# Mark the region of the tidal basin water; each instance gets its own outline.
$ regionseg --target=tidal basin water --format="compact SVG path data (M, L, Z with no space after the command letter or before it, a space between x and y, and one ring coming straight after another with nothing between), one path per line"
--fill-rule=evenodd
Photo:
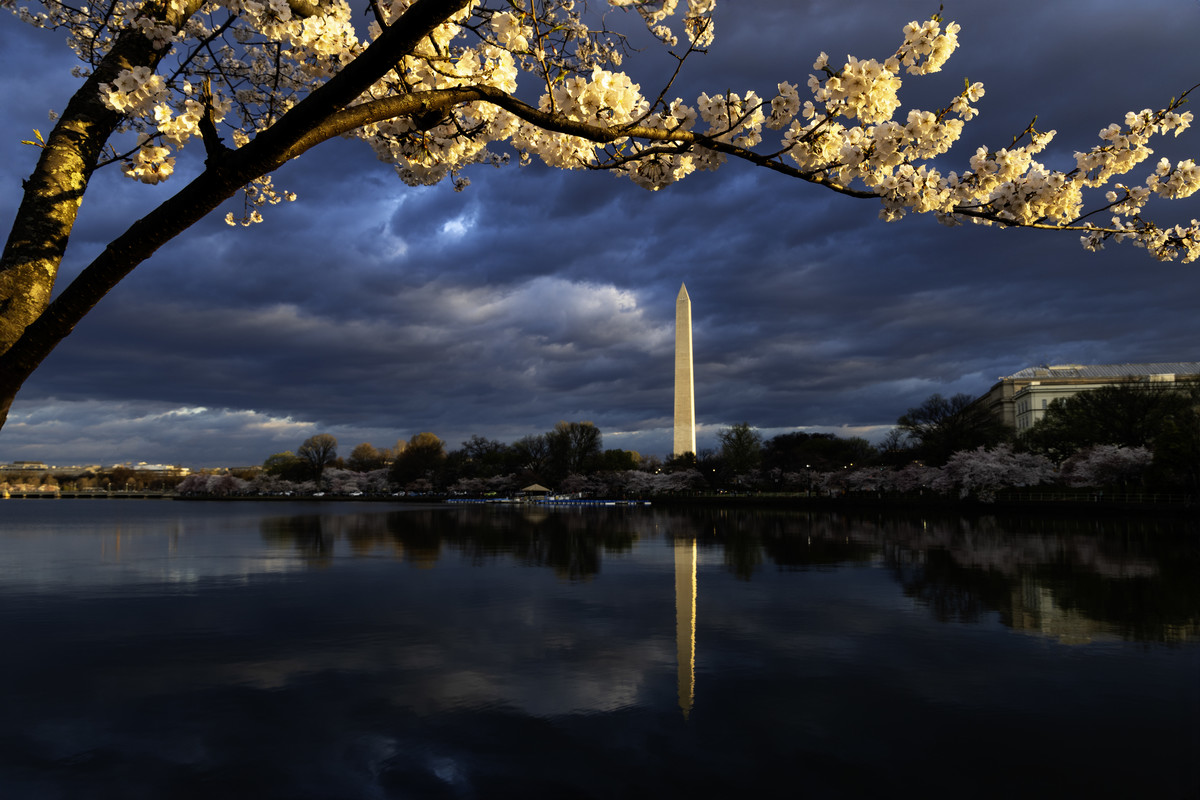
M761 510L440 508L344 503L0 500L0 798L148 798L1105 797L1192 798L1200 796L1200 539L1194 522L856 515Z

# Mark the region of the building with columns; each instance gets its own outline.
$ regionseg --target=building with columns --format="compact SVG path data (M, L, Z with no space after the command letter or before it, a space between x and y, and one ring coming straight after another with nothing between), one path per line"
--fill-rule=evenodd
M1200 362L1158 362L1099 365L1046 365L1030 367L1000 379L987 393L977 400L1019 433L1029 429L1040 420L1053 400L1072 396L1077 393L1099 388L1136 382L1150 384L1172 384L1178 381L1200 380Z

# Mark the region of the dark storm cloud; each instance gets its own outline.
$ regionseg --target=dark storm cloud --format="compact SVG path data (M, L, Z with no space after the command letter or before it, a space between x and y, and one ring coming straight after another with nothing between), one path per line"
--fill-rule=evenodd
M362 144L336 140L277 172L274 183L301 198L270 210L264 224L231 230L221 219L233 202L160 251L106 299L27 384L0 439L0 459L255 462L320 430L335 433L347 450L361 440L383 446L422 430L433 430L454 446L474 432L506 441L548 429L559 419L593 419L613 445L659 454L669 449L674 299L684 281L693 301L700 446L711 446L720 426L743 420L773 431L809 426L877 434L932 392L981 394L998 377L1034 363L1186 360L1195 357L1195 266L1157 263L1129 246L1087 255L1073 235L942 226L925 217L881 224L876 203L845 198L735 163L652 194L606 174L557 172L540 166L469 169L470 187L408 188ZM1038 128L1060 131L1045 160L1060 168L1128 110L1162 104L1200 79L1192 49L1200 5L1188 3L1022 2L949 6L943 14L962 23L961 47L941 75L908 79L901 96L908 107L938 108L961 88L963 76L984 82L988 94L943 168L961 170L976 146L1002 147L1038 113ZM690 60L675 89L689 103L700 91L753 90L769 98L780 79L804 84L816 53L884 58L897 45L902 24L930 13L927 3L755 2L722 5L713 52ZM21 71L0 83L3 104L0 213L11 216L36 152L16 144L70 93L69 62L47 35L0 17L0 52ZM97 175L63 271L72 275L130 222L174 189L137 187L110 170ZM649 50L627 62L645 92L655 92L666 62ZM1179 159L1195 151L1195 133L1157 145L1157 154ZM1174 221L1200 216L1195 200L1155 211Z

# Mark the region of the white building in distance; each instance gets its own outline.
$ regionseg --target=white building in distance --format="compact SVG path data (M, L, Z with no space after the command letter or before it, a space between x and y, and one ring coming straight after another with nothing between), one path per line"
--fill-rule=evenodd
M1042 418L1053 400L1070 397L1078 393L1103 387L1136 383L1173 383L1186 380L1200 380L1200 362L1162 362L1158 363L1133 363L1102 365L1048 365L1029 367L1009 376L1003 377L983 396L977 401L1001 417L1006 424L1020 432L1028 430Z

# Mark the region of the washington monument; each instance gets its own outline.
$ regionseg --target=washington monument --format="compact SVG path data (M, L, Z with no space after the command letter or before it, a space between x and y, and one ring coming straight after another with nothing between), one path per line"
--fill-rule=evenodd
M686 453L696 454L691 308L686 286L681 284L676 304L674 420L673 455L680 456Z

